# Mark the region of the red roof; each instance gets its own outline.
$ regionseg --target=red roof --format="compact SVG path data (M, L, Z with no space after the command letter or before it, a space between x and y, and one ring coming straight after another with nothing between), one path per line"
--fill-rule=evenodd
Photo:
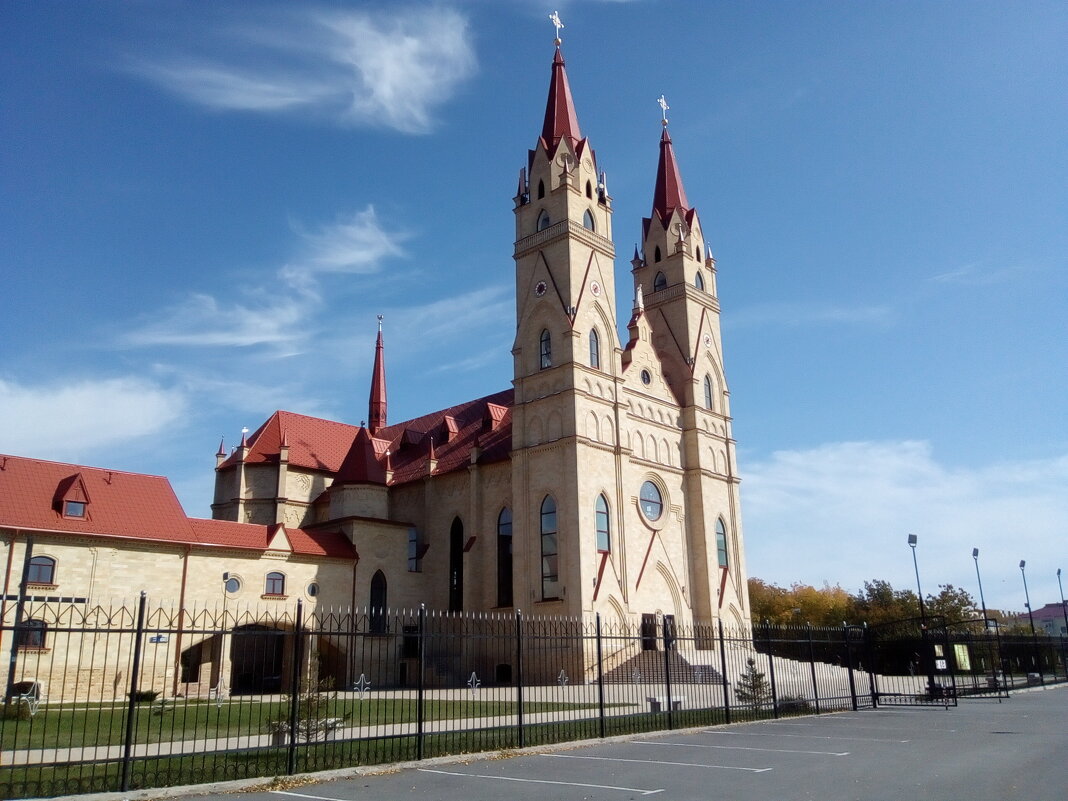
M350 449L359 427L285 411L277 411L248 437L249 450L245 459L247 463L277 462L283 430L289 445L289 464L302 467L334 473L338 471ZM239 451L235 450L219 467L225 468L239 463Z
M470 461L471 449L477 444L480 450L479 463L488 463L507 459L511 448L511 406L513 402L513 390L509 389L385 428L376 435L376 449L381 453L388 449L393 470L392 484L399 484L425 477L426 473L432 438L436 462L435 475L466 468ZM456 432L446 440L440 434L442 427L448 425L445 418L451 418ZM486 424L494 419L500 420L496 426Z
M384 485L386 481L385 469L379 461L376 455L376 450L368 430L361 427L358 431L349 452L337 473L336 478L336 483L368 483Z
M265 550L282 526L277 524L268 526L210 519L190 518L189 522L200 544L239 549ZM353 559L355 552L349 540L339 532L311 532L296 528L283 528L293 554Z
M0 456L0 526L82 534L92 534L186 543L195 542L195 536L168 480L162 477L10 456ZM63 516L63 500L79 500L86 503L84 517ZM84 499L72 497L79 487L84 491Z
M168 480L162 477L12 456L0 455L0 527L85 536L103 536L181 544L265 550L279 527L213 520L191 519L186 516ZM295 554L352 559L355 555L351 543L340 532L307 532L301 529L286 529L285 534ZM64 501L85 503L83 517L64 516Z

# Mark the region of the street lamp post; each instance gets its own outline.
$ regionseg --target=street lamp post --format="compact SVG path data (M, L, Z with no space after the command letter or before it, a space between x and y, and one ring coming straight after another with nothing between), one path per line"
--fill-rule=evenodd
M975 564L982 608L984 621L984 630L988 628L987 616L987 608L986 608L978 562L979 550L978 548L973 548L972 556Z
M1037 669L1041 681L1041 669L1038 660L1037 638L1033 616L1033 612L1029 598L1029 593L1027 585L1025 568L1026 564L1026 560L1021 560L1019 564L1025 592L1025 603L1028 613L1032 638L1033 654L1032 658L1033 666Z
M1061 578L1062 571L1058 567L1057 575L1062 607L1062 611L1065 621L1065 633L1068 637L1068 605L1066 605Z
M921 617L924 626L926 627L926 614L919 574L918 569L918 564L916 555L917 537L915 534L908 534L908 543L911 549L914 563L914 568L916 577Z

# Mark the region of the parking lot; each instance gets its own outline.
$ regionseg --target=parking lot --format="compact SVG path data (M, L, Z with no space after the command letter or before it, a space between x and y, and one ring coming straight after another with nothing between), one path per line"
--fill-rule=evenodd
M667 799L728 799L732 801L863 799L867 801L914 799L1063 801L1068 794L1068 690L1063 687L1016 693L1008 701L970 700L955 708L891 708L727 726L547 749L534 753L439 760L271 790L242 791L246 801L350 801L392 799L478 800L507 799L603 799L610 801L657 796ZM189 801L233 801L230 793L191 796Z

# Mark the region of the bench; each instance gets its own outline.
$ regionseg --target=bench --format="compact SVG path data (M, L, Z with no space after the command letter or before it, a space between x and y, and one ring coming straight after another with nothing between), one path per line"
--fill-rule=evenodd
M646 698L650 706L650 711L654 713L664 711L668 705L669 700L667 696L651 696ZM670 700L670 707L672 711L680 710L682 703L686 700L685 697L677 697L673 696Z

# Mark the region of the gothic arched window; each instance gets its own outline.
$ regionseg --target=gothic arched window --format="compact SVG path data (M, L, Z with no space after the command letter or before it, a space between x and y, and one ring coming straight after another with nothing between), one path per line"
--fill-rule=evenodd
M716 525L716 543L719 566L723 568L728 567L728 561L727 538L725 527L722 519L718 519Z
M599 336L596 329L591 329L589 336L589 354L590 366L595 369L600 369L600 357Z
M662 258L661 250L659 246L656 246L654 253L654 262L661 262Z
M604 494L600 494L597 500L596 507L596 545L598 553L608 553L611 549L610 516L609 511L608 502Z
M539 180L537 191L537 199L543 199L545 195L545 188L543 180Z
M592 199L593 196L592 191L592 185L590 181L587 181L585 189L586 197Z
M378 569L371 580L369 598L369 633L381 634L387 632L387 581L382 571Z
M504 507L499 514L497 525L497 606L502 607L513 606L513 562L512 539L512 513L508 507Z
M713 397L713 384L709 375L705 375L703 382L704 394L704 403L707 410L714 410Z
M658 272L654 278L653 289L654 292L660 291L666 288L667 284L666 276L662 272Z
M551 336L549 331L546 329L541 332L539 350L540 366L541 370L552 366L552 351Z
M583 227L588 230L593 231L595 230L595 226L593 217L590 211L586 210L583 217Z
M551 220L548 212L543 210L538 217L537 228L538 232L544 230L550 226Z
M703 276L700 270L698 270L695 275L695 287L699 290L704 290L705 286Z
M557 508L554 499L550 496L546 496L541 504L540 519L542 600L558 599L559 595Z

